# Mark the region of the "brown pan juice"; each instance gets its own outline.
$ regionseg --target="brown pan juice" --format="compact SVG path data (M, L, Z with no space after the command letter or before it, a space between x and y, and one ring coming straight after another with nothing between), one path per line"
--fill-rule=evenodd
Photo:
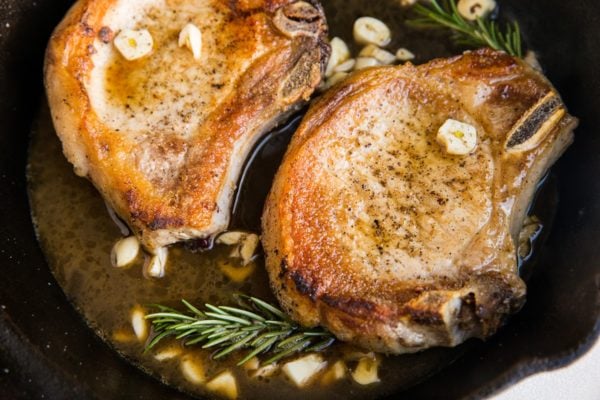
M235 283L226 277L219 266L230 261L228 248L219 245L207 252L192 252L180 244L170 249L167 273L164 279L150 280L143 278L141 257L129 269L118 269L111 266L110 254L113 244L123 236L109 216L101 196L87 180L77 177L63 155L60 143L53 129L47 105L43 105L35 124L29 155L29 186L32 211L39 238L49 264L59 284L93 330L125 358L164 382L197 396L208 394L202 386L190 383L182 374L180 364L183 357L202 361L206 368L206 376L211 377L230 368L236 377L241 398L252 399L357 399L374 398L397 392L420 381L448 365L468 349L469 343L453 349L433 349L417 354L398 356L384 356L379 371L381 383L361 387L348 377L330 385L322 385L317 382L306 389L297 389L281 372L267 378L254 378L243 368L235 366L240 354L218 361L211 360L211 352L196 347L182 348L178 342L165 342L152 351L144 353L144 343L137 340L131 328L130 312L135 306L158 303L181 308L180 300L185 299L198 306L208 303L231 306L233 293L246 293L274 303L261 256L255 260L250 278L241 283ZM418 55L414 63L458 53L449 43L444 33L414 31L405 27L406 10L402 9L397 1L381 1L371 2L340 0L323 1L330 28L330 37L338 36L352 44L352 21L361 16L372 16L382 19L392 30L394 39L389 49L406 47ZM231 230L241 229L259 232L263 204L275 173L291 137L301 119L300 113L259 142L245 166L233 206ZM555 203L554 184L552 180L540 192L534 210L546 226L552 220ZM325 352L325 358L332 362L353 349L346 345L338 343ZM160 361L155 359L156 351L173 347L181 354L173 359Z

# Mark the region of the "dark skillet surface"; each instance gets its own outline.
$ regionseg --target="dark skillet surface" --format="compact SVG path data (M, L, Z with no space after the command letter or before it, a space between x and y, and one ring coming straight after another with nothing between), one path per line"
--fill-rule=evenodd
M527 35L526 42L538 51L548 76L557 86L573 114L581 118L581 126L576 133L576 142L554 169L557 178L560 202L554 224L530 280L527 305L501 332L486 343L470 342L467 354L449 368L394 398L429 399L480 398L533 373L565 365L587 350L598 336L600 303L600 244L600 146L600 78L596 71L600 61L600 3L593 1L565 2L561 0L527 1L512 0L501 3L517 16ZM36 240L30 218L25 179L26 157L30 128L42 96L41 73L44 47L52 29L64 14L70 2L62 0L0 0L0 181L0 265L3 271L0 286L0 398L70 398L183 399L187 397L158 383L124 361L95 336L70 305L48 269Z

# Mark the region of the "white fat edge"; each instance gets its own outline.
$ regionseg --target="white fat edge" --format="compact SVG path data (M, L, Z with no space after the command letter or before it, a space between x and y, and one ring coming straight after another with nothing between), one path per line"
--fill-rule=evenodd
M235 192L237 188L237 184L242 173L242 170L247 161L247 155L266 134L276 127L279 122L287 119L297 108L291 108L284 113L278 118L271 121L271 123L252 135L244 134L235 143L226 176L224 181L225 185L221 190L217 199L217 211L213 214L212 225L212 233L219 233L225 231L229 225Z

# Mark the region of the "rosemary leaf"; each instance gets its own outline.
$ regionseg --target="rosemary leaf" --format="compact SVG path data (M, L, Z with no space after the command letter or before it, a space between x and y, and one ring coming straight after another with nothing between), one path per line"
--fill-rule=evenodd
M158 312L147 315L146 319L152 322L152 337L146 348L146 352L169 336L181 341L187 346L199 344L204 348L215 349L214 358L219 359L239 350L248 349L249 351L237 364L242 365L255 356L270 353L270 358L264 363L269 364L294 354L306 351L322 351L335 342L334 336L322 329L305 329L295 323L282 311L270 304L254 297L237 295L239 307L206 305L202 311L183 299L185 311L181 312L161 305L152 305Z
M455 44L471 46L486 46L496 50L504 51L513 56L523 58L523 53L520 27L517 22L508 23L503 31L498 22L489 18L478 18L475 22L467 21L458 10L456 0L430 0L429 5L417 4L413 7L417 17L407 22L411 26L424 29L443 28L451 30Z

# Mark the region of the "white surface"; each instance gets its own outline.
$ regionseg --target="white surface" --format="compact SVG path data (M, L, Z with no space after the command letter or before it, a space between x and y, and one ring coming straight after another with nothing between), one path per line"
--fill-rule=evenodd
M574 399L579 400L600 400L600 341L596 341L595 347L574 363L564 368L531 376L496 396L490 400L568 400Z

